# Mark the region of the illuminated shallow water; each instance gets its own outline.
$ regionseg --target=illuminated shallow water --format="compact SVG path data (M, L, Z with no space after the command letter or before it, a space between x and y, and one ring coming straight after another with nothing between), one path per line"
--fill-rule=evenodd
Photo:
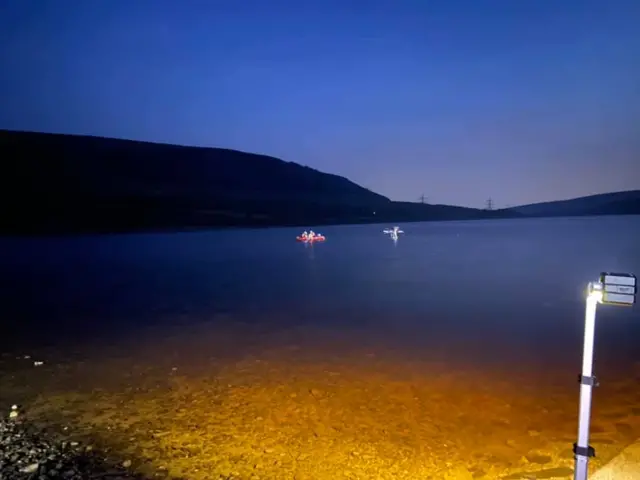
M5 321L3 372L0 387L2 401L26 404L32 418L48 422L72 421L78 436L88 435L132 459L142 470L166 467L167 474L189 478L254 478L446 478L499 478L505 475L536 471L537 478L570 478L571 446L575 439L584 285L602 270L640 272L640 217L612 217L518 221L462 222L406 225L397 246L381 233L383 226L352 226L321 229L329 241L311 248L293 242L296 231L288 229L2 241L2 314ZM637 310L602 308L598 320L596 369L604 385L595 392L593 442L598 452L597 466L640 435L640 396L637 340L640 324ZM14 358L20 353L44 359L46 364L35 369L29 360Z

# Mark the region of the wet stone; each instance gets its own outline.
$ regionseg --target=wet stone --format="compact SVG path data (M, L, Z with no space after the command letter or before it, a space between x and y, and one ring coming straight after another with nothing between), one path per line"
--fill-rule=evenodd
M570 478L573 474L573 469L566 467L557 467L559 468L554 468L532 471L517 472L501 478L503 480L558 480Z
M527 461L531 463L543 465L551 462L552 458L551 457L547 455L537 454L533 453L535 454L530 454L525 457Z
M633 430L632 426L626 423L616 423L615 425L616 431L624 435L631 435L633 434Z

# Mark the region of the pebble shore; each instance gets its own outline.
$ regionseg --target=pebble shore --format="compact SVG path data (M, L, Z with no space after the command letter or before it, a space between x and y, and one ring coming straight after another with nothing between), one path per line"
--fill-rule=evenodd
M17 480L30 479L37 480L60 479L71 480L108 478L112 480L140 480L143 478L132 474L127 471L128 462L118 465L109 464L105 458L88 446L75 442L70 442L52 438L30 426L26 423L17 419L2 419L0 423L0 480Z

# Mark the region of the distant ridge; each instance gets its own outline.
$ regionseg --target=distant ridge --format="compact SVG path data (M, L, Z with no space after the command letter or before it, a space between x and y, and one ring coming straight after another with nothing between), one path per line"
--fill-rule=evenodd
M514 212L490 212L469 208L392 201L345 178L268 156L220 148L191 147L88 136L0 130L0 156L3 160L0 181L0 194L2 213L1 232L30 234L76 232L92 232L198 228L233 226L269 226L477 219L520 216Z
M569 216L604 215L613 215L640 214L640 190L627 191L599 194L565 200L538 203L514 207L504 210L515 212L527 216L546 217Z

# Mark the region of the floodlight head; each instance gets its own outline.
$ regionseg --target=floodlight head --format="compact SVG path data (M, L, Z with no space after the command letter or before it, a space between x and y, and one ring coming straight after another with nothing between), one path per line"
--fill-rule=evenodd
M602 272L599 281L602 294L601 303L606 304L629 306L633 305L636 301L637 287L637 279L635 275L623 273L614 273Z
M599 282L591 282L588 284L587 295L587 299L593 301L596 303L601 303L603 295L603 285Z

